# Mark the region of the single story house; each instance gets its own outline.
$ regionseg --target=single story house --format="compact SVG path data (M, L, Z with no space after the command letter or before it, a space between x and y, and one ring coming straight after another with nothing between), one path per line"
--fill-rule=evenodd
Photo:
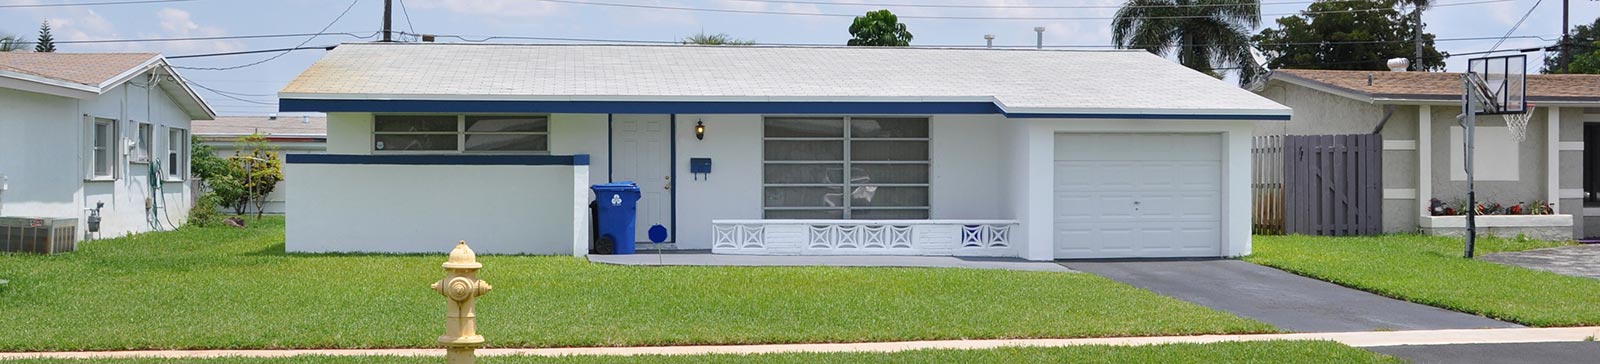
M212 120L196 120L192 122L194 136L203 144L211 146L216 155L223 158L231 157L238 153L237 142L240 138L258 133L266 139L267 144L283 155L293 154L322 153L326 152L327 129L325 117L305 115L291 116L279 116L275 114L262 116L219 116ZM277 183L272 192L266 198L263 211L268 214L283 214L288 181L284 180Z
M192 199L188 165L190 121L210 119L215 114L158 53L40 53L0 52L0 216L76 219L83 236L98 238L174 228L183 224ZM102 202L100 234L87 234L87 217Z
M1250 253L1250 141L1254 122L1289 120L1291 109L1245 90L1142 51L1067 51L836 47L414 44L340 44L280 91L280 111L328 113L328 155L289 155L285 176L295 184L287 199L287 251L437 252L462 239L489 253L585 254L589 246L589 184L635 180L643 192L637 214L640 241L652 225L666 228L669 247L732 254L891 254L1009 256L1038 260L1071 258L1240 256ZM601 196L598 203L619 203L622 198Z
M1382 169L1383 231L1459 235L1465 230L1462 216L1436 216L1428 210L1432 198L1451 204L1466 198L1462 128L1456 119L1461 112L1461 73L1282 69L1274 71L1260 94L1296 110L1290 122L1258 123L1256 135L1380 134L1383 140ZM1585 157L1586 151L1600 151L1600 138L1585 138L1600 125L1600 75L1527 75L1527 102L1535 105L1523 141L1516 141L1501 116L1479 116L1474 166L1478 200L1486 204L1529 205L1541 200L1555 203L1553 216L1490 216L1478 222L1490 233L1552 239L1569 239L1600 234L1600 212L1585 206L1600 189L1590 186L1588 176L1600 170L1599 160Z

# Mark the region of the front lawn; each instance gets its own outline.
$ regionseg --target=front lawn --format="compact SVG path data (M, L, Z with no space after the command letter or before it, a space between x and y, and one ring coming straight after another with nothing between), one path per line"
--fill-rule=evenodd
M486 256L481 276L496 288L479 302L479 329L494 347L523 347L842 342L939 339L1079 337L1271 332L1271 326L1155 294L1088 274L951 269L791 267L631 267L596 264L569 257ZM148 234L81 244L79 252L56 256L0 255L0 278L12 281L0 294L0 351L35 351L204 348L339 348L430 347L443 329L444 299L427 287L441 276L442 255L284 255L282 219L267 219L244 229L221 227Z
M1464 243L1458 238L1412 235L1386 235L1363 237L1256 236L1253 245L1254 253L1245 260L1326 281L1400 299L1532 326L1569 326L1600 325L1600 280L1572 277L1517 267L1461 258ZM1509 251L1518 251L1571 244L1511 239L1484 238L1478 240L1478 255Z
M1168 364L1259 363L1398 363L1403 362L1395 358L1326 341L1266 341L1262 342L1233 342L1206 344L1176 344L1141 346L1085 346L1049 348L1019 347L982 350L923 350L889 353L799 353L744 355L630 356L603 356L538 357L518 356L480 357L477 362L489 364L528 363L572 364L605 363L632 364L749 363L753 364L804 363L1109 363L1164 363ZM286 358L160 359L162 363L181 364L257 364L280 363L330 364L405 364L439 363L439 357L404 357L388 356L354 357L302 356ZM126 364L150 362L150 359L102 359L98 360L22 360L17 364Z

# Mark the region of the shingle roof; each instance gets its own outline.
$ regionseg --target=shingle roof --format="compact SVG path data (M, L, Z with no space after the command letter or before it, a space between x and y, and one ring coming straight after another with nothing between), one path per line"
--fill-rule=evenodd
M219 116L212 120L192 120L192 133L197 136L241 136L259 132L265 135L285 137L326 137L327 133L326 117L296 116L280 116L275 119L268 116Z
M359 44L343 44L325 55L280 92L282 98L313 99L592 100L701 101L994 101L1007 110L1166 110L1221 113L1242 111L1288 114L1288 108L1240 88L1142 51L1063 51L848 47L656 46L603 45Z
M1422 99L1459 99L1462 91L1461 73L1324 70L1283 69L1274 71L1274 77L1287 76L1310 81L1375 98ZM1527 98L1529 102L1546 101L1585 101L1600 102L1600 75L1555 75L1533 74L1527 76ZM1373 81L1368 84L1369 75Z
M20 73L90 86L98 86L151 60L160 56L155 53L62 53L52 52L48 53L26 52L0 52L0 70Z

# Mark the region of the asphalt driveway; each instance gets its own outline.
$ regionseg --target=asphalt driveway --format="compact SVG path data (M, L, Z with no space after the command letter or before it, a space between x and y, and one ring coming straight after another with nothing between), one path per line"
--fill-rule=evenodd
M1196 261L1072 262L1060 263L1070 268L1099 275L1158 293L1264 322L1282 329L1300 332L1331 332L1395 330L1495 328L1522 327L1518 325L1487 318L1388 298L1238 260L1204 260Z
M1482 260L1518 266L1572 276L1600 279L1600 244L1592 244L1531 250L1516 252L1497 253L1481 256Z

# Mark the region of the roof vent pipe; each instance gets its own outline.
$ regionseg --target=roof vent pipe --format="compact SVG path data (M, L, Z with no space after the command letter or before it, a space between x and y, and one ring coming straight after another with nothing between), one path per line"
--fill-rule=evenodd
M986 40L986 48L993 48L993 41L995 37L993 34L986 34L982 37Z
M271 120L277 120L277 114L275 113L271 113L268 115L268 119Z
M1046 28L1041 26L1039 27L1035 27L1034 30L1037 34L1037 43L1036 48L1042 50L1043 38L1043 34Z
M1387 61L1387 65L1391 72L1406 72L1410 65L1410 61L1405 58L1392 58Z
M309 124L309 116L302 116L302 124Z

